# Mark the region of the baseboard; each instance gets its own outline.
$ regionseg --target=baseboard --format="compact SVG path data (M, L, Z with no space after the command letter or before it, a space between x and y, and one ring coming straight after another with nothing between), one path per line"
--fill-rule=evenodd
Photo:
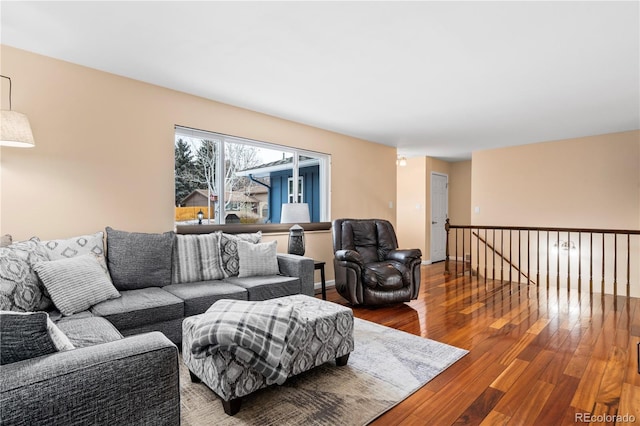
M316 292L321 292L322 287L321 282L318 282L314 283L314 290L318 291ZM327 281L326 282L326 287L327 289L333 287L335 287L335 280L329 280Z
M424 265L430 265L432 263L431 260L422 260L421 264Z

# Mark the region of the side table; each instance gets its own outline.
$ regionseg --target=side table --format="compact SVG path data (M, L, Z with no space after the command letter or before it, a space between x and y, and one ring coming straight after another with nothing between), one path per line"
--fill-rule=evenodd
M322 299L326 301L326 286L325 275L325 271L324 267L326 262L320 261L314 261L314 270L320 270L321 277L321 281Z

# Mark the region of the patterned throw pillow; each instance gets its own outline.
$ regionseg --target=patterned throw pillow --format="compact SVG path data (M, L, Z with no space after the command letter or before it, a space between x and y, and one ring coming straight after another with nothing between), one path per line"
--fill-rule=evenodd
M0 237L0 247L5 247L10 245L11 243L12 245L12 236L9 234L5 234L1 236Z
M32 267L35 263L48 260L47 254L39 244L39 240L35 237L30 240L14 243L9 246L0 248L0 310L15 311L29 311L44 310L51 306L51 301L47 295L43 286Z
M172 281L175 283L185 283L209 280L218 280L224 278L224 272L222 266L220 252L220 232L215 233L194 235L176 235L173 252L173 276Z
M236 235L221 233L220 248L223 269L226 277L231 277L238 276L239 270L239 261L237 247L237 241L245 241L251 243L260 243L262 234L260 230L259 232L251 234L234 234Z
M98 232L94 234L83 235L66 239L50 240L41 242L50 260L56 260L74 257L80 255L91 253L104 257L104 253L103 232Z
M63 315L69 315L86 310L97 303L114 298L120 297L120 294L113 285L94 254L87 254L79 256L57 260L41 262L34 265L34 269L48 290L54 304Z
M243 241L238 241L237 246L239 261L239 272L238 277L264 276L277 275L279 272L277 257L277 241L272 241L268 243L258 243L254 244Z

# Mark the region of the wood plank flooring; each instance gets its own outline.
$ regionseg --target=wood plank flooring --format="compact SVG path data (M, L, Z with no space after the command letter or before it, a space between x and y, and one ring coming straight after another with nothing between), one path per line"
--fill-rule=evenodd
M572 290L541 287L529 287L523 283L503 283L468 277L445 277L443 263L423 267L420 293L418 299L409 303L381 308L354 308L354 316L469 350L470 353L407 399L375 421L375 425L553 425L640 423L640 376L637 363L637 345L640 340L640 299L596 294L592 297ZM347 305L346 301L333 289L328 289L328 300Z

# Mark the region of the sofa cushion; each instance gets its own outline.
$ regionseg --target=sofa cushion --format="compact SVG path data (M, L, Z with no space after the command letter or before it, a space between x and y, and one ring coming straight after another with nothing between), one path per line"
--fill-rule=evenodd
M42 247L38 244L39 240L35 237L27 241L16 242L6 247L0 248L0 310L19 311L29 311L44 310L51 306L51 301L32 267L36 262L49 260Z
M174 231L157 234L118 231L107 226L107 258L109 271L114 284L118 290L130 290L171 284L171 266L174 237Z
M258 301L296 294L300 294L301 290L299 278L277 275L272 276L262 276L246 277L242 278L238 277L233 277L225 279L226 282L245 288L248 293L248 300L254 301Z
M47 289L57 309L64 315L69 315L86 310L97 303L121 296L112 284L110 278L97 259L94 254L86 254L70 258L41 262L34 265L35 270Z
M238 241L237 246L239 261L239 270L238 277L264 276L277 275L279 271L277 256L277 241L273 241L266 243L258 243L254 244L243 241Z
M57 324L59 328L68 338L76 348L80 348L118 340L123 338L120 332L109 321L104 318L94 316L83 318L60 322Z
M0 315L0 365L8 364L53 353L58 351L48 331L48 317L46 312L22 313L3 311Z
M166 291L158 287L149 287L143 289L122 291L120 298L108 300L100 303L91 308L91 312L95 315L103 317L110 321L118 330L122 330L162 321L180 318L184 317L184 304L181 299Z
M204 281L195 283L175 284L163 287L163 290L167 291L178 297L184 301L184 306L185 316L191 316L205 312L215 301L222 299L228 299L247 300L248 296L247 290L241 287L226 282L218 281Z
M215 233L188 235L176 235L174 243L173 254L173 272L172 283L186 283L203 281L218 280L224 278L224 274L220 252L220 232Z
M365 265L363 269L363 281L364 285L372 289L395 290L403 288L404 284L401 272L392 265L391 262L373 262Z
M221 233L220 248L223 268L225 273L225 277L231 277L238 276L239 270L239 259L237 249L237 241L244 241L252 243L258 243L261 241L262 233L260 232L249 234L229 234Z

